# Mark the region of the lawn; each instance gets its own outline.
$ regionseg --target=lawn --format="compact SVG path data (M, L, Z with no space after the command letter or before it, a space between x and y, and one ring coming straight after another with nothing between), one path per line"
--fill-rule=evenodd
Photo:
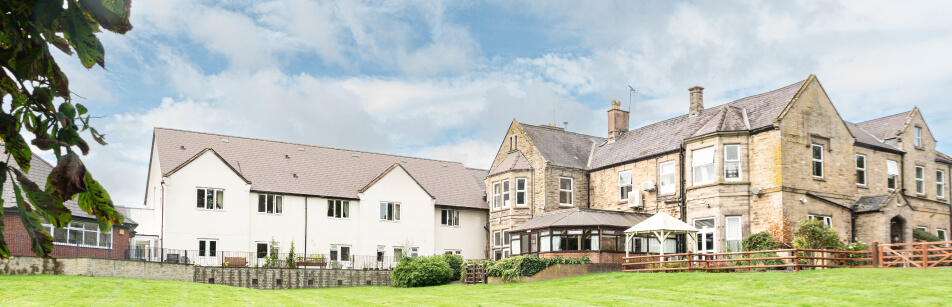
M384 287L278 290L259 290L194 283L63 276L0 276L0 306L53 305L280 305L477 305L721 305L737 306L748 305L952 305L952 269L922 270L835 269L794 273L685 273L663 274L611 273L523 284L466 286L458 285L408 289Z

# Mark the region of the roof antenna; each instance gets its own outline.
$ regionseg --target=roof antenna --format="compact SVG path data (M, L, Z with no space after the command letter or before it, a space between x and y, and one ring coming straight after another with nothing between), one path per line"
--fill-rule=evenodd
M630 112L631 110L631 106L633 99L633 95L637 95L638 91L636 88L634 88L630 85L627 86L630 88L629 97L630 98L628 111Z

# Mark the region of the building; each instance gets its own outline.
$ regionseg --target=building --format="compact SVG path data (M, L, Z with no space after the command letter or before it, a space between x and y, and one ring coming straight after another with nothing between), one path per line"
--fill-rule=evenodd
M114 225L108 233L102 233L96 218L82 210L75 199L64 202L64 206L71 211L71 222L65 227L57 228L46 222L40 215L40 220L46 230L53 238L54 247L51 256L56 258L65 257L82 257L127 259L128 243L137 226L135 221L126 216L122 224ZM33 256L37 255L31 250L31 240L18 212L12 182L15 178L8 176L3 185L3 204L2 211L5 230L3 235L12 255L19 256ZM41 187L45 186L49 175L52 171L54 166L35 154L31 162L30 170L25 176ZM9 163L10 167L20 169L13 159L7 159L4 148L0 144L0 158Z
M528 253L550 256L561 253L586 253L607 260L605 253L618 253L619 247L602 238L599 244L587 243L579 231L597 228L614 229L610 222L591 221L586 225L552 224L551 213L567 209L648 214L663 211L700 229L696 244L672 237L664 246L667 253L686 248L698 252L738 251L742 237L765 230L784 242L790 242L793 228L806 219L820 219L838 231L843 241L882 242L912 242L912 230L917 227L947 239L950 225L949 177L952 158L937 151L932 133L919 109L861 123L844 122L817 78L812 75L804 81L705 110L702 86L691 87L685 115L629 130L629 114L614 100L608 114L607 138L574 133L553 125L536 126L513 121L494 159L485 185L490 205L490 247L495 258ZM632 241L633 252L658 251L661 247L649 240ZM511 241L529 235L529 245L513 246ZM543 228L548 233L546 241L542 239Z
M133 242L143 250L170 249L197 251L199 257L215 256L218 251L253 252L263 259L273 249L286 254L293 243L297 254L324 254L332 260L343 261L359 255L378 258L453 253L471 259L480 259L486 256L487 209L479 170L466 169L461 163L381 154L171 129L155 128L143 208L129 208L130 213L141 225Z

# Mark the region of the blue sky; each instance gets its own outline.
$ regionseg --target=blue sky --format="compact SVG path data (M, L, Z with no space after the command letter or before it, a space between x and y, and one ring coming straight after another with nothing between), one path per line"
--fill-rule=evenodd
M748 1L524 1L380 1L167 1L134 1L132 9L133 30L126 35L103 33L107 69L84 70L75 58L57 55L82 103L101 118L94 121L111 145L95 148L86 161L121 205L139 205L142 201L153 127L165 127L458 161L472 167L487 168L512 118L531 124L567 123L570 131L605 136L607 110L613 98L629 104L628 84L640 89L633 105L632 128L688 112L688 87L705 86L705 105L712 106L789 85L816 73L843 117L849 121L862 121L921 107L944 152L952 152L952 106L944 92L952 80L952 19L952 7L946 2L918 2L914 5L890 1L788 1L764 3Z

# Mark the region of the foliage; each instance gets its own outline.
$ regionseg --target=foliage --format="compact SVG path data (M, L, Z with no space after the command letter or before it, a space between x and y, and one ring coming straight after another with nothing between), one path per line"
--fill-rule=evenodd
M524 276L532 276L548 267L559 264L583 264L592 263L590 259L586 256L575 258L567 258L560 256L553 258L540 258L535 255L523 255L502 259L497 261L483 260L469 260L464 263L464 267L469 264L476 263L484 263L486 276L496 277L500 277L506 280L515 280Z
M64 201L77 199L79 207L87 213L96 216L101 231L108 231L112 226L123 222L123 217L116 210L110 196L86 168L73 148L86 156L91 148L79 133L89 130L91 138L105 146L104 136L89 124L91 118L86 107L72 100L68 79L62 71L51 53L50 45L69 55L76 53L79 60L87 69L97 65L104 68L104 49L96 35L102 28L122 35L133 27L129 22L131 0L2 0L0 4L0 103L10 102L10 105L0 107L0 139L8 156L7 160L0 163L0 184L10 179L20 218L31 239L31 250L38 256L49 258L53 246L50 234L42 228L40 217L55 227L66 226L71 218L71 211L63 205ZM56 165L48 176L46 186L41 187L24 175L30 171L33 154L30 144L42 151L51 151L57 158ZM0 215L0 258L9 258L10 252L4 238L4 222ZM28 145L24 135L33 135ZM11 156L19 169L12 167Z
M278 251L275 247L275 241L273 237L269 245L269 254L263 267L266 268L273 268L279 266Z
M290 249L285 261L286 263L286 267L291 268L296 268L295 256L295 252L294 241L292 240L290 244Z
M917 228L913 230L913 239L928 242L938 242L943 241L943 238L937 236L921 229Z
M453 271L453 275L451 280L457 280L461 279L462 267L463 259L461 256L452 254L444 254L442 256L445 262L450 266Z
M417 287L432 286L444 284L452 280L454 274L453 270L447 262L445 257L438 255L429 256L414 258L407 257L401 260L396 266L391 274L393 286L406 288L413 287Z
M810 249L820 249L840 246L838 233L820 220L807 219L799 225L793 234L793 244L795 248Z
M765 231L749 235L742 240L742 246L745 251L752 251L773 250L777 249L778 245L776 241L771 237L769 233Z

